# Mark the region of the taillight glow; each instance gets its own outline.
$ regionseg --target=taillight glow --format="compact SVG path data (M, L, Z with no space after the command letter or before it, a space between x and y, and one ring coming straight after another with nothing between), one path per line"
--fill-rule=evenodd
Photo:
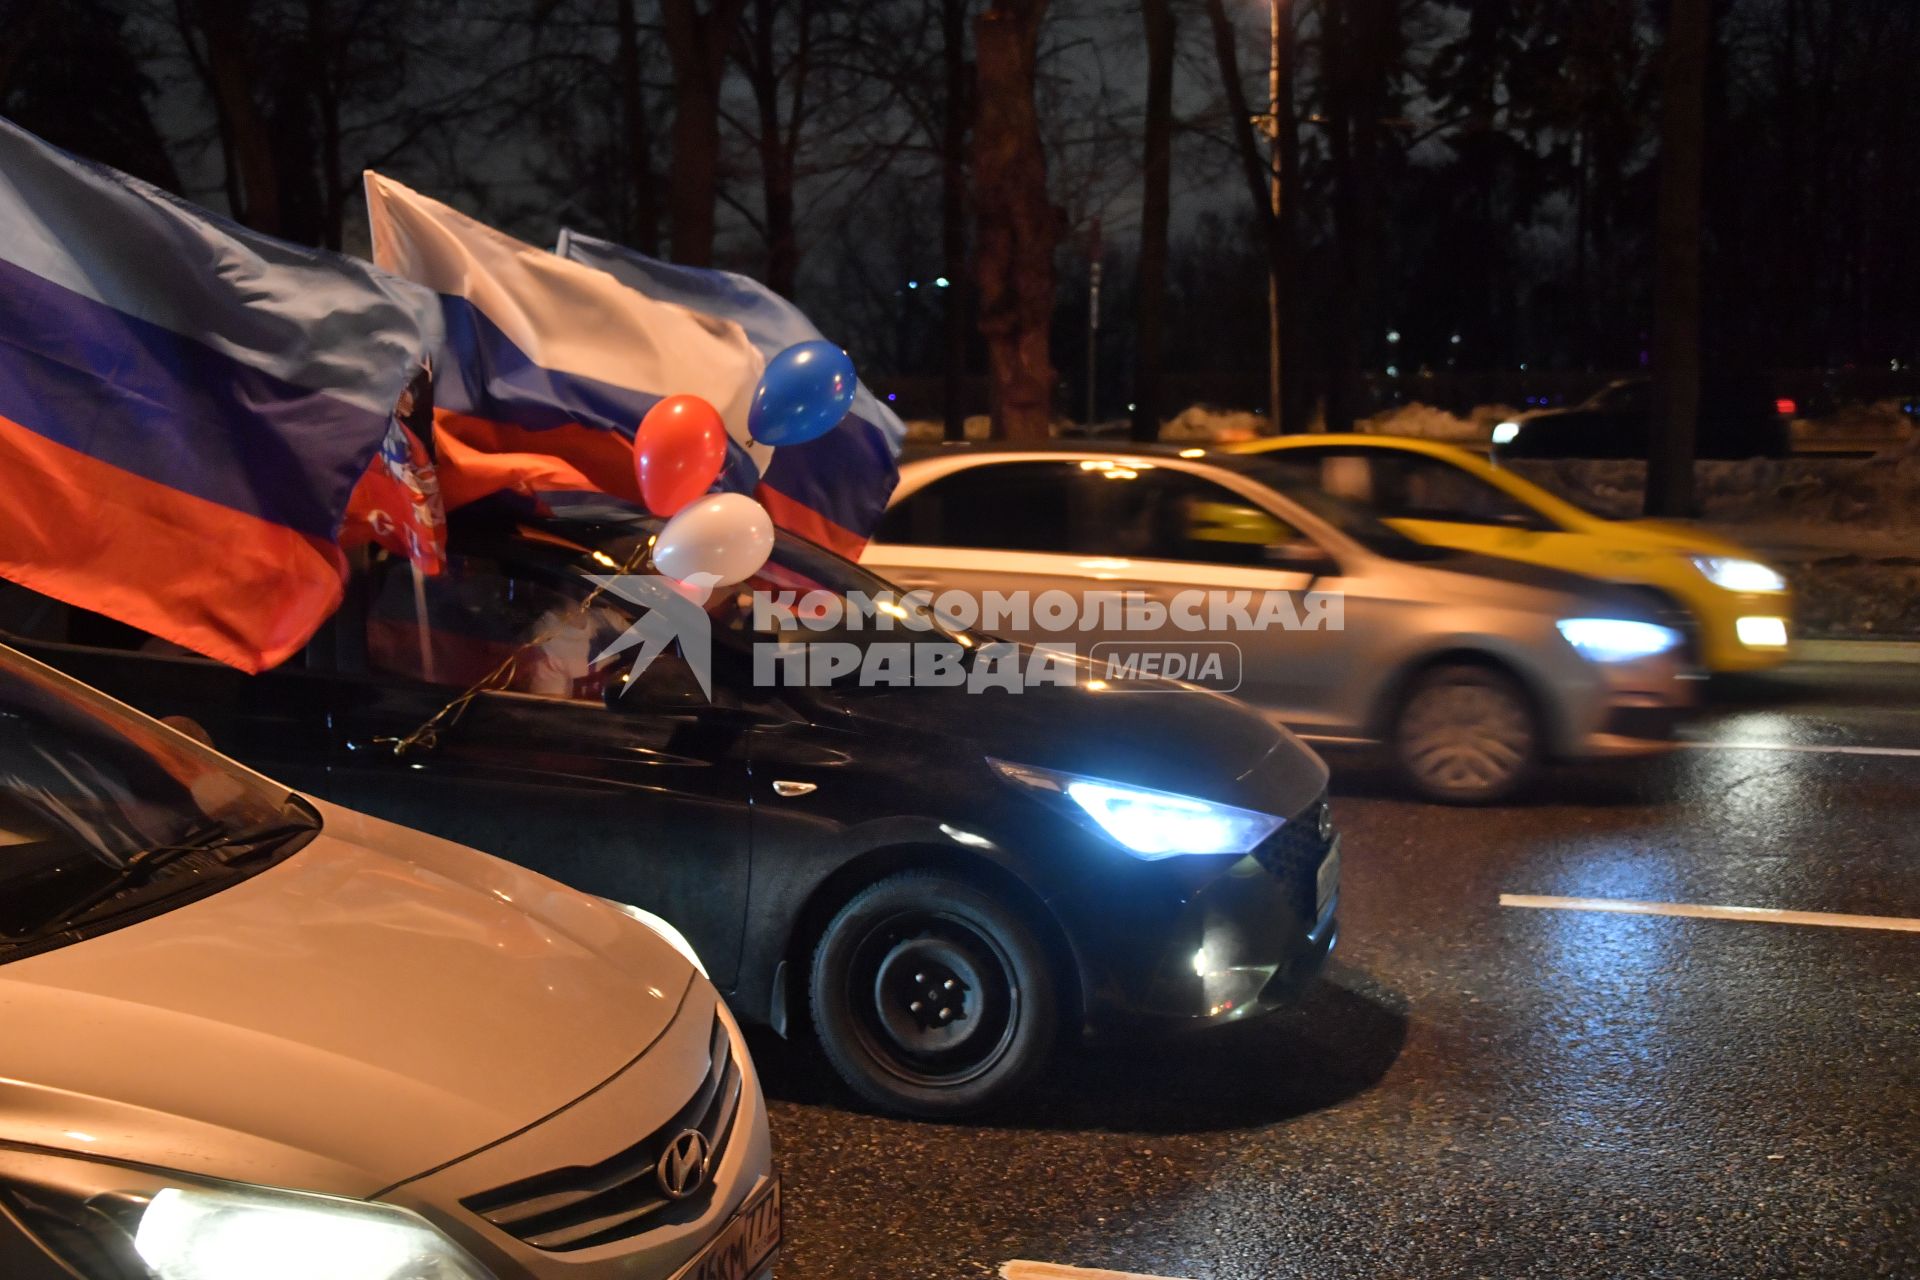
M1798 411L1797 401L1789 397L1781 397L1776 399L1775 404L1776 411L1780 416L1791 417L1796 415Z

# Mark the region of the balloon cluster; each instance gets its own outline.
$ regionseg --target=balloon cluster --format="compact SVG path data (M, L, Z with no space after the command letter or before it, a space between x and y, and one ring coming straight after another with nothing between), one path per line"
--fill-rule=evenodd
M709 494L727 459L728 434L714 405L697 396L681 395L661 400L642 419L635 441L635 468L642 498L651 512L668 518L654 545L653 562L660 572L679 581L722 587L756 574L770 556L774 542L773 520L752 497L737 493ZM806 443L828 432L845 417L855 396L856 373L847 353L827 341L810 341L787 348L769 361L750 403L748 430L754 441L776 447Z

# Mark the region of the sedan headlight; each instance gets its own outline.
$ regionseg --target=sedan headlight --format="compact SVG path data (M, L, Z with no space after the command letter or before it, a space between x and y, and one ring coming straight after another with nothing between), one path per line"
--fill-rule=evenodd
M1508 420L1497 423L1492 429L1491 442L1496 445L1512 443L1517 437L1520 431L1520 422Z
M1746 593L1778 592L1786 590L1787 584L1782 575L1767 565L1748 559L1720 557L1694 557L1692 563L1713 584L1727 590Z
M70 1156L16 1150L0 1152L0 1203L42 1246L88 1275L119 1280L379 1280L493 1280L490 1271L424 1219L404 1209L381 1203L198 1179Z
M1595 662L1609 663L1629 661L1662 653L1678 646L1683 638L1674 629L1643 621L1609 618L1570 618L1559 620L1555 625L1570 645L1583 656Z
M991 759L987 762L1003 779L1055 797L1080 819L1141 860L1155 860L1186 854L1243 854L1252 850L1284 823L1280 817L1194 797Z

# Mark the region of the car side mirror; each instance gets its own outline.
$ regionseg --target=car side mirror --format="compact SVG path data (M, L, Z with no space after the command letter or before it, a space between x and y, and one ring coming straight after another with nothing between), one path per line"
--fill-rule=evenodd
M1306 574L1310 579L1339 573L1338 563L1317 545L1303 539L1267 545L1263 555L1266 567Z

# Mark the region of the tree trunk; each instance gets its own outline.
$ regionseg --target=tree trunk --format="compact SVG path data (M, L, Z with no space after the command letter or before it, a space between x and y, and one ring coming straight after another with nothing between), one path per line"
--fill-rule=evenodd
M1136 323L1136 347L1132 436L1136 441L1154 441L1159 435L1162 411L1163 311L1166 302L1172 125L1172 87L1175 49L1175 23L1169 0L1145 0L1142 6L1148 59L1144 149L1141 238L1139 251Z
M623 202L622 237L650 257L659 254L658 211L652 157L652 133L646 105L635 9L637 0L615 0L617 36L617 72L620 84L623 145L623 172L628 198Z
M1706 80L1712 36L1710 0L1673 0L1668 21L1662 72L1662 145L1657 220L1651 441L1645 507L1648 515L1683 516L1693 513L1693 470L1701 381L1702 223Z
M703 267L712 265L715 238L720 130L719 105L726 55L744 0L714 0L710 9L702 14L695 0L662 0L665 36L673 71L675 95L669 206L672 259L682 264Z
M967 147L971 109L966 43L969 0L942 0L944 95L942 125L942 234L943 272L949 284L942 297L944 334L943 383L944 438L951 441L963 440L966 408L962 400L967 359L967 321L968 277L966 257L966 217Z
M979 288L980 328L988 347L995 438L1026 442L1046 440L1050 433L1054 372L1050 364L1049 335L1055 292L1053 253L1059 233L1059 218L1048 197L1045 164L1034 98L1038 34L1047 0L999 0L976 21L975 42L978 71L978 116L973 142L977 213L976 270Z
M214 102L223 151L229 162L228 188L233 217L245 225L271 234L280 232L279 186L270 135L251 91L254 72L250 51L248 6L241 0L180 0L179 18L183 37L192 44L196 27L204 43L204 59L198 63Z

